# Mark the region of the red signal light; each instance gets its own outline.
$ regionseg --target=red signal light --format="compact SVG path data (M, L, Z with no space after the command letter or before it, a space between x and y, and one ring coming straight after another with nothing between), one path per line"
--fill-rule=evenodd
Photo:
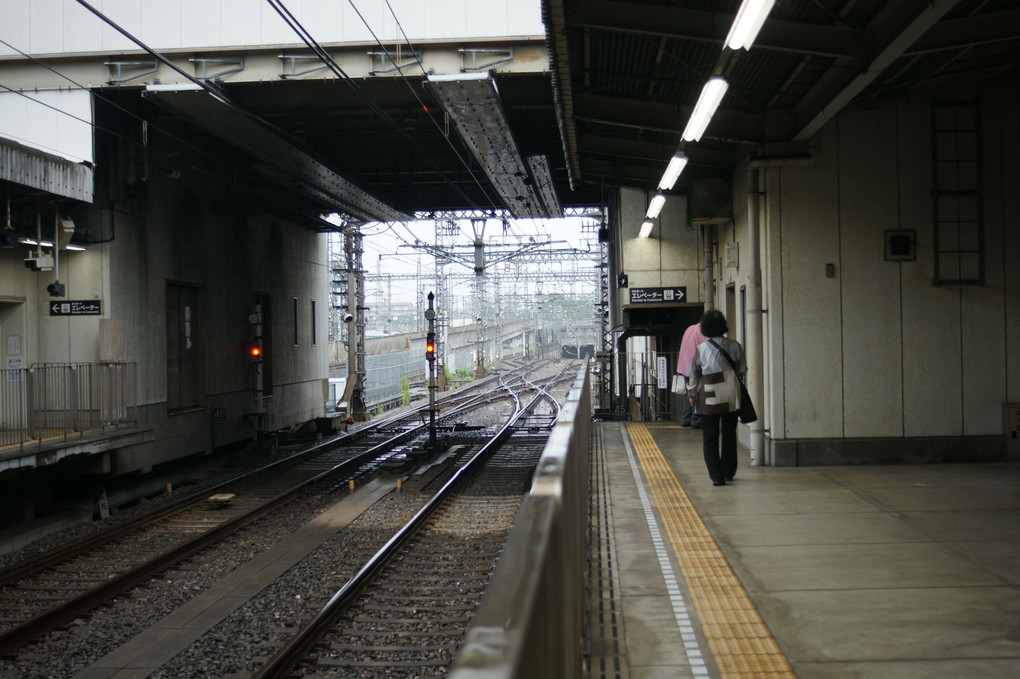
M427 333L426 342L426 359L431 362L435 360L435 346L434 333Z
M257 359L261 357L262 352L260 347L256 346L252 346L250 349L249 354L252 359Z

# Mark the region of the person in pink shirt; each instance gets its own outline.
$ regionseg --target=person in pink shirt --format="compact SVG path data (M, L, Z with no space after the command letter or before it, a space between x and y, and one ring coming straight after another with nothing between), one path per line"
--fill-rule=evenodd
M690 377L692 360L698 345L706 340L701 331L700 323L696 323L687 327L683 335L676 368L676 372L684 377L685 387ZM680 427L702 428L702 421L701 414L695 413L684 392L682 403Z

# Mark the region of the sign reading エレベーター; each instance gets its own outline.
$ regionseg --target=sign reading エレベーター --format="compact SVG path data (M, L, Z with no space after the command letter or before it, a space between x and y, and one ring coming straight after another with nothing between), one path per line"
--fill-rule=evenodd
M686 302L686 286L680 286L676 287L654 288L629 288L630 304L643 303L680 302Z
M101 315L101 300L79 300L77 301L69 301L51 302L49 306L50 310L50 316L68 316Z

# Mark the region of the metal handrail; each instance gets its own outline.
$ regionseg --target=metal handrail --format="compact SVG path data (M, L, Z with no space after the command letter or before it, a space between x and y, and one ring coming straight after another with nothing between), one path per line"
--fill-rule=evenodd
M0 376L0 446L19 446L54 439L80 438L90 433L135 426L137 422L137 402L135 396L135 363L39 363L27 368L5 369Z

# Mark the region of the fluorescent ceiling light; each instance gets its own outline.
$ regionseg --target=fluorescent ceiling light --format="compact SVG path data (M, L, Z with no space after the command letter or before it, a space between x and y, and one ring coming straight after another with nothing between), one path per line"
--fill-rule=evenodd
M685 167L688 161L687 157L682 154L676 154L671 159L658 185L658 190L671 190Z
M171 92L194 91L199 91L204 89L200 84L192 82L187 83L166 83L146 84L145 88L147 92Z
M664 204L666 199L663 194L656 194L651 200L645 217L650 220L657 218Z
M703 88L690 119L683 133L683 139L687 141L699 141L721 101L728 87L728 83L721 77L713 77L707 81Z
M642 223L639 234L639 238L648 238L652 230L653 226L653 222L651 220L647 220Z
M743 0L725 42L726 46L735 50L743 48L749 50L774 4L775 0Z

